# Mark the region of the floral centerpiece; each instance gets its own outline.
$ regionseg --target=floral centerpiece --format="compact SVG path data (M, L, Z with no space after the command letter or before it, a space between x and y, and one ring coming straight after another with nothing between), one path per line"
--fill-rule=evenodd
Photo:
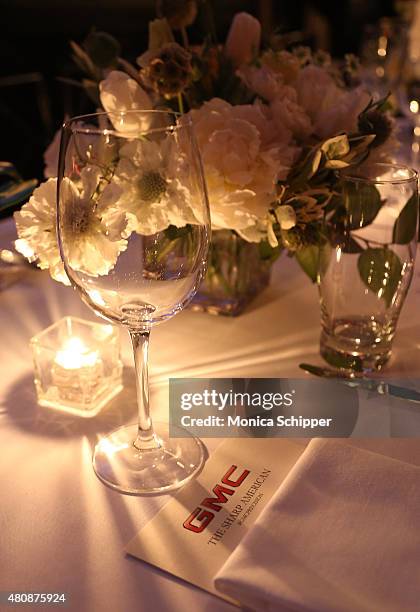
M286 48L279 37L270 47L261 48L261 24L249 14L240 13L235 16L224 45L218 45L210 19L204 44L193 46L188 42L188 28L196 18L198 9L208 9L209 3L192 0L161 0L157 3L158 17L149 24L149 46L134 66L122 58L119 43L106 33L92 32L81 45L72 42L74 59L85 74L81 82L94 103L109 113L122 113L137 109L170 108L192 119L204 166L210 204L213 233L213 245L207 277L197 301L204 308L235 315L268 281L270 265L284 249L294 257L313 281L316 277L319 250L325 240L323 227L326 216L337 214L341 206L340 183L337 170L369 160L385 159L393 143L392 123L386 112L386 100L373 101L357 79L358 62L352 55L335 63L325 51L313 53L306 47ZM151 234L166 227L169 240L176 240L176 232L182 229L168 212L173 198L169 183L157 173L152 151L149 158L131 166L133 180L144 183L144 197L135 200L142 209L132 211L126 203L130 198L122 198L118 205L125 208L126 218L119 235L111 221L115 216L115 199L99 203L100 220L83 239L92 241L92 252L111 266L115 252L124 244L130 214L148 225ZM59 139L58 135L46 153L46 182L36 189L30 200L15 217L19 237L17 248L37 261L40 268L48 268L55 279L65 281L55 238L56 179ZM134 120L123 129L140 132L144 126L136 124Z

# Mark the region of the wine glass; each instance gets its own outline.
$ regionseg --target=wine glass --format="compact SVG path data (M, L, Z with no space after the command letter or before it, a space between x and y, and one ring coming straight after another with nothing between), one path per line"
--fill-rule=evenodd
M100 440L95 449L93 459L94 470L101 480L116 490L131 494L154 494L172 491L192 478L204 464L204 449L201 442L182 429L169 439L168 425L161 423L152 424L149 407L148 369L148 347L151 328L180 312L192 299L205 274L210 235L209 207L200 157L189 118L164 111L130 111L118 113L100 113L72 119L63 125L59 165L57 223L59 247L66 274L84 301L98 314L112 322L125 326L130 333L134 354L138 409L138 424L122 427Z

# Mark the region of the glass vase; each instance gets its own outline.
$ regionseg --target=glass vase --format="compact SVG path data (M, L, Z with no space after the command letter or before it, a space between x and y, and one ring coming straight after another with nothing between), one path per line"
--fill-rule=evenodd
M219 315L238 316L247 306L269 283L271 262L261 258L258 244L245 241L234 232L229 230L217 230L212 232L212 241L209 254L207 274L191 305L191 309Z

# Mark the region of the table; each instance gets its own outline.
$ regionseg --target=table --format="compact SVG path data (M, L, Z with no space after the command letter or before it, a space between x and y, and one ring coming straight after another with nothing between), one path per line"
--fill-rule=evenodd
M0 590L67 592L71 598L68 610L80 612L173 611L195 610L221 612L233 609L230 605L123 554L123 547L166 501L168 497L140 498L121 495L103 486L94 475L91 465L92 448L101 435L122 424L135 421L135 390L128 333L123 342L123 360L126 365L124 390L99 417L89 421L65 417L36 405L29 338L63 316L70 314L92 320L94 316L73 290L52 281L46 272L29 271L25 279L0 293L1 340L0 433ZM292 260L282 257L274 269L272 284L240 318L232 319L185 311L152 332L150 361L151 398L154 417L164 419L167 412L167 385L169 376L241 377L302 377L298 362L321 363L318 353L319 319L317 292ZM420 274L418 269L400 321L393 359L387 371L394 376L416 376L420 363L420 326L418 322ZM355 440L351 442L420 465L420 445L418 440ZM0 224L0 249L5 247L15 238L13 223L9 220ZM213 440L208 443L210 451L218 441Z

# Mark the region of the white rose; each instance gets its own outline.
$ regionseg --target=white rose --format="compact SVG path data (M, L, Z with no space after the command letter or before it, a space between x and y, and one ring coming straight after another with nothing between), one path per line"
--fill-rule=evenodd
M126 113L126 111L146 111L152 109L152 103L150 98L147 94L134 79L130 78L126 73L119 71L111 71L106 78L99 84L101 102L106 112L110 113L110 118L116 130L123 133L132 134L147 130L150 125L150 116L133 113Z
M244 65L237 73L249 89L268 102L273 101L277 96L280 85L278 77L275 73L266 66L263 66L259 68L255 66Z
M348 91L342 89L337 86L332 77L325 69L314 65L309 65L301 70L295 83L297 94L297 101L311 119L313 126L313 134L322 139L331 137L341 132L351 132L356 130L358 114L365 108L369 100L369 95L360 88Z
M270 107L274 120L278 128L282 126L290 130L295 138L301 140L305 140L311 133L313 128L311 120L309 116L298 102L296 90L289 86L284 86L278 90L276 98L271 102Z
M212 224L215 229L223 228L236 230L249 240L255 240L261 233L253 231L266 217L268 211L275 197L275 189L279 174L286 175L295 157L297 152L296 147L289 144L290 133L286 134L286 140L275 140L276 130L270 116L265 114L266 108L261 105L241 105L233 106L219 99L214 99L190 113L195 127L195 131L202 156L209 195Z

